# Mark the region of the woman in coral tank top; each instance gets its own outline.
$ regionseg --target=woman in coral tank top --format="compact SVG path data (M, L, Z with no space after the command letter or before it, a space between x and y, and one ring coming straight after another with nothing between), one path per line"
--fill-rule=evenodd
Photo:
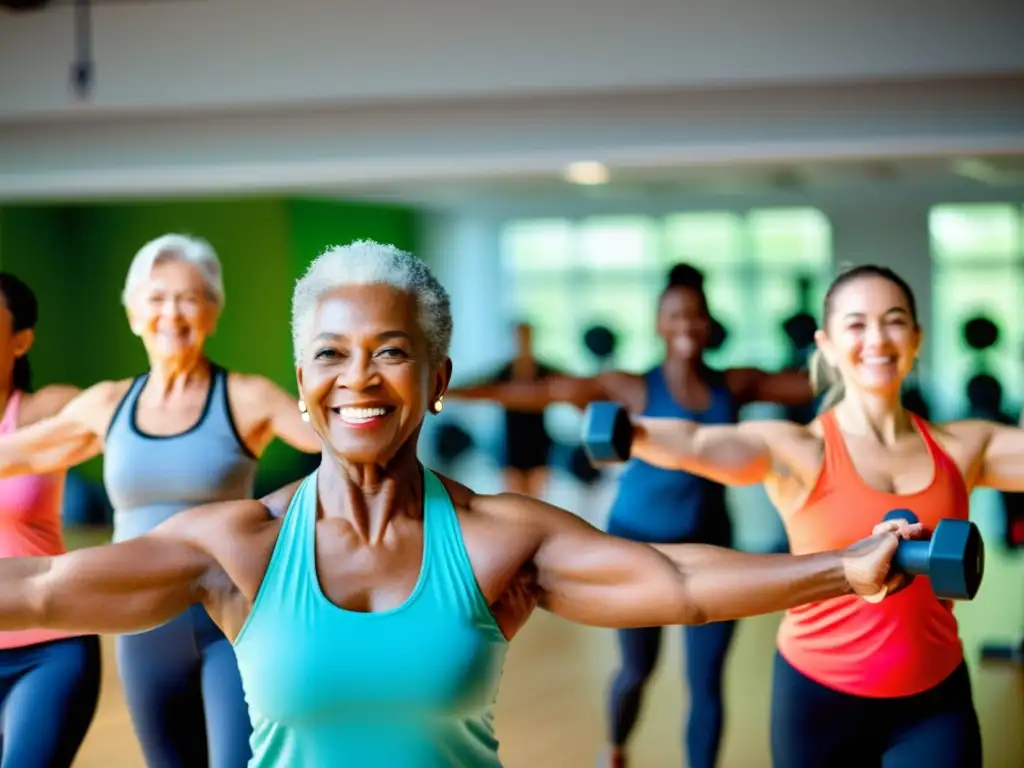
M47 629L0 632L0 763L6 768L66 768L71 765L94 716L100 685L100 648L96 635L81 636ZM55 414L78 392L74 387L52 386L32 393L27 353L32 344L37 314L36 298L30 288L11 274L0 272L0 435ZM65 551L61 530L61 510L65 476L63 472L0 478L0 558L10 558L59 555Z
M638 419L633 455L660 466L680 469L732 485L763 483L785 524L794 554L806 554L849 544L867 526L897 507L912 510L929 532L944 518L968 518L970 490L984 486L1006 491L1024 491L1024 429L974 419L935 426L902 408L900 386L916 360L923 339L913 295L904 280L887 268L863 265L839 275L826 294L822 328L817 335L817 379L830 385L818 418L807 427L783 421L754 421L731 425L705 426L675 419ZM938 600L924 577L890 590L890 599L875 603L856 596L837 597L788 610L780 627L772 693L772 749L775 768L854 766L977 768L982 765L979 727L952 604Z

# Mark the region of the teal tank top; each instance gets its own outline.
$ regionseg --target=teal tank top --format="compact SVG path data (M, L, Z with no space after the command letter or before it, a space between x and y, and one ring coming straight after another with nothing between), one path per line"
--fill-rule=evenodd
M322 768L326 766L369 768L500 768L492 714L508 645L476 581L453 504L439 478L424 469L424 548L419 579L407 601L392 610L368 613L343 610L330 602L320 588L315 568L316 471L305 479L289 505L267 570L249 616L234 643L253 728L251 768Z

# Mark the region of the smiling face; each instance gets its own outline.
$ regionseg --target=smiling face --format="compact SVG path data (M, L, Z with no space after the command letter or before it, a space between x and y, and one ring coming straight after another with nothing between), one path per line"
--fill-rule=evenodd
M203 274L197 267L182 259L168 259L155 264L148 278L134 289L128 308L129 321L133 331L141 338L151 360L168 360L193 356L201 352L207 338L215 329L220 309L210 296Z
M828 302L825 329L817 331L816 340L828 362L840 371L847 388L877 395L890 396L898 393L904 379L912 368L920 348L922 333L916 321L910 297L902 287L884 276L867 274L849 280L836 288Z
M381 284L339 286L323 295L317 304L297 371L299 388L312 425L332 453L352 463L386 465L404 445L418 433L428 408L444 393L451 375L451 361L431 362L428 340L420 321L416 299L412 294Z
M657 322L657 333L665 342L668 356L680 359L690 359L699 358L707 347L711 327L711 323L704 298L699 290L686 286L674 286L667 289L662 296L659 307Z

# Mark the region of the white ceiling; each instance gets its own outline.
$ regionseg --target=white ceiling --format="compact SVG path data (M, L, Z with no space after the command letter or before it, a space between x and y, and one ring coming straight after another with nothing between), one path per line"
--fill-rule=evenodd
M503 206L519 204L564 202L622 204L667 201L718 202L754 198L790 196L795 198L833 193L954 189L967 196L1024 198L1024 149L1020 155L976 157L934 157L888 160L775 163L733 163L722 165L609 169L610 177L606 184L591 186L569 183L559 172L501 175L467 180L435 179L428 181L346 186L333 191L338 196L407 202L430 206Z

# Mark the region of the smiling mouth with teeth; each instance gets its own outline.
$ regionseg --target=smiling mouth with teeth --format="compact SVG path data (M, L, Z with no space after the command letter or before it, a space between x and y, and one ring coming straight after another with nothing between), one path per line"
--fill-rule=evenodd
M393 409L389 407L377 406L379 407L342 407L330 408L334 413L340 416L343 421L350 424L364 424L372 422L387 415Z

